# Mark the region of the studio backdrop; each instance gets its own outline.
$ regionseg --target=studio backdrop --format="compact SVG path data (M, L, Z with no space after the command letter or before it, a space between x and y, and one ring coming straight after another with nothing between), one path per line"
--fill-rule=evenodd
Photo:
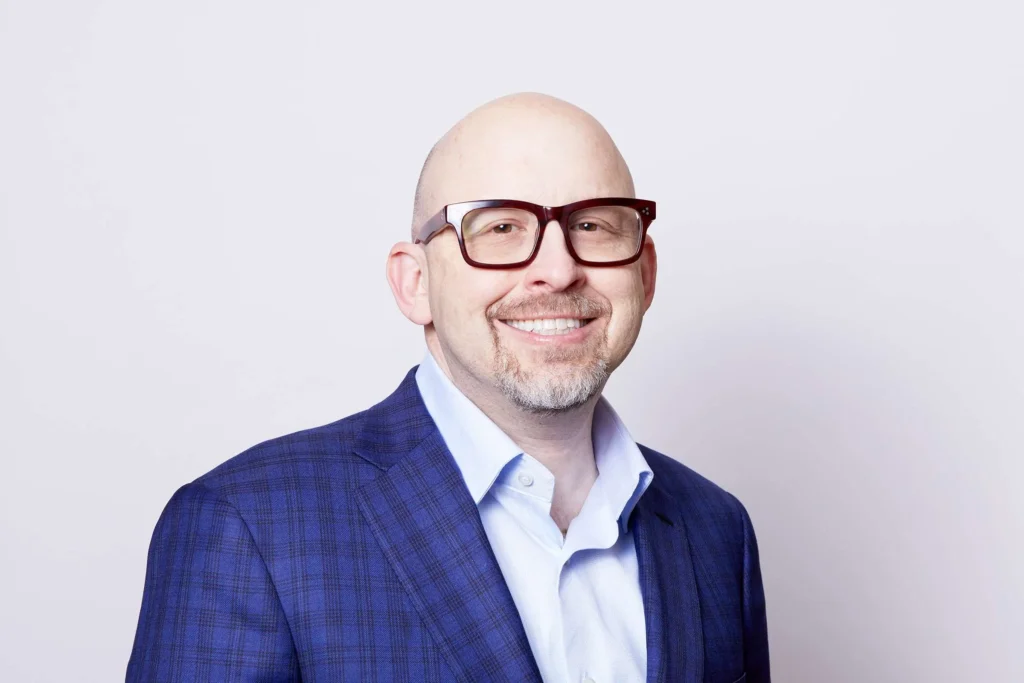
M149 538L163 506L177 488L254 443L360 411L388 394L423 353L422 333L398 313L383 276L386 250L409 233L415 179L429 146L461 115L490 98L521 90L546 92L584 107L606 125L632 168L639 195L658 201L659 288L637 345L606 391L637 440L672 455L737 495L749 509L760 542L774 678L782 683L1010 682L1024 676L1024 507L1020 496L1024 443L1024 60L1021 3L982 1L627 3L396 3L80 0L0 0L0 657L0 678L27 683L104 682L123 679L139 612Z

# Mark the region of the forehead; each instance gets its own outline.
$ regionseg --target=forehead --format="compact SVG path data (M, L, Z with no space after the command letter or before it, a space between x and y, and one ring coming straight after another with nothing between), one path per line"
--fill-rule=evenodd
M517 199L550 206L601 196L633 196L634 190L629 171L612 141L596 122L573 120L567 117L523 115L472 123L455 132L439 151L430 181L429 198L432 212L449 203L482 199Z

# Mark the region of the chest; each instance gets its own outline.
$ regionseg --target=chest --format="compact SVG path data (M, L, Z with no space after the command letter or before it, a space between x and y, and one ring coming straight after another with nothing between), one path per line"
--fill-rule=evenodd
M583 516L577 517L564 539L552 519L542 514L517 517L497 500L487 499L481 507L481 520L505 583L514 602L532 652L544 681L643 681L647 670L645 613L632 534L618 534L613 525L607 538L601 532L606 531Z

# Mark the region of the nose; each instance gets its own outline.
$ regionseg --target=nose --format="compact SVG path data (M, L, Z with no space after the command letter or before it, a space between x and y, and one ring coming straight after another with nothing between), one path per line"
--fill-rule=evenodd
M556 221L551 221L546 225L536 257L526 268L525 276L527 288L551 291L566 291L583 280L584 274L582 267L574 260L569 252L563 231Z

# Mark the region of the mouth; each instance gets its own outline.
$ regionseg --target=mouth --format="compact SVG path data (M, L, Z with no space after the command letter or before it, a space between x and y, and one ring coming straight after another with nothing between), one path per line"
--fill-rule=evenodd
M559 317L557 318L515 319L504 319L500 322L519 330L543 336L561 336L571 334L591 323L595 318L571 318Z

